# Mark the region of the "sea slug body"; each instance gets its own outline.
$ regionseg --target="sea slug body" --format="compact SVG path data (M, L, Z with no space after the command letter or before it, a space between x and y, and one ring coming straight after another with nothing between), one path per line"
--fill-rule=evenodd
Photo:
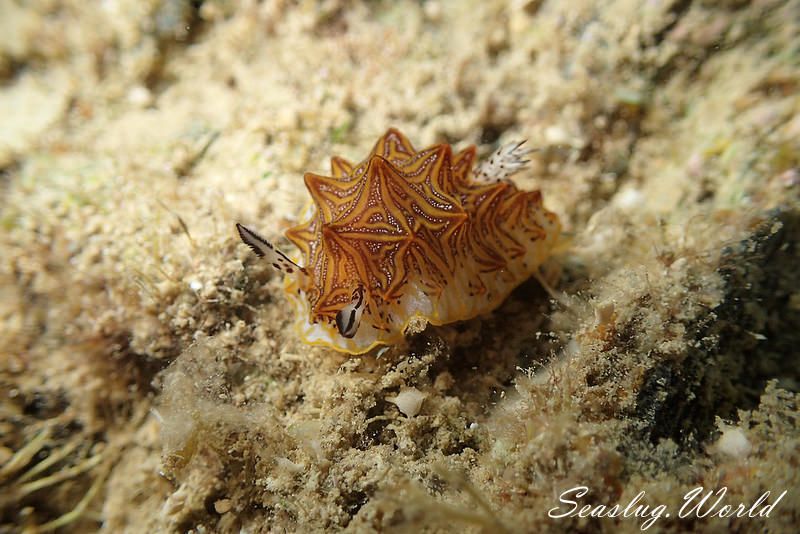
M331 177L305 173L304 180L313 201L305 222L288 230L285 236L299 248L301 259L292 260L253 231L237 223L237 229L243 242L285 274L285 288L295 310L298 332L306 342L353 354L364 353L377 345L398 343L410 322L420 317L439 326L493 311L515 287L530 277L549 256L561 233L558 217L543 207L540 191L520 191L506 178L523 168L526 152L519 143L501 147L486 162L474 168L476 149L472 146L454 154L449 144L438 144L417 152L400 132L392 128L380 138L367 158L355 165L335 156L331 161Z

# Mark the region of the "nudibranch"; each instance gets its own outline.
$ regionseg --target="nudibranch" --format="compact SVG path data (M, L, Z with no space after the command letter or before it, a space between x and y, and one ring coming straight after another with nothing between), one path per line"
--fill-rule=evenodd
M476 149L473 145L455 154L449 144L441 144L417 151L398 130L389 129L363 161L355 165L339 157L331 158L331 177L306 172L303 179L312 199L303 223L288 229L285 236L299 249L299 257L291 259L253 231L237 223L238 234L245 243L285 275L285 289L296 312L297 331L306 342L353 354L364 353L377 345L398 343L410 323L419 318L436 325L465 320L494 310L515 287L530 277L549 256L561 233L558 217L543 207L540 191L521 191L507 178L525 166L527 151L518 143L501 147L485 162L474 168Z

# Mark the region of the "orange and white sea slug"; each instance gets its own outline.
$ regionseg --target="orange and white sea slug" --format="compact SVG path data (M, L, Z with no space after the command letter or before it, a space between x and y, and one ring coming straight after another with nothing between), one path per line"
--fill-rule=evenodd
M468 319L494 310L514 288L531 276L550 254L559 237L560 225L557 216L543 207L540 191L520 191L507 178L524 166L526 153L518 142L498 149L487 161L473 169L476 153L474 145L454 154L450 145L439 144L417 152L400 132L392 128L380 138L369 155L357 166L338 157L331 159L331 177L307 173L303 178L313 200L305 222L288 230L285 236L297 246L303 259L294 261L254 232L237 223L238 234L251 249L285 274L285 289L295 309L298 332L306 342L354 354L364 353L377 345L400 342L410 321L420 318L437 325Z

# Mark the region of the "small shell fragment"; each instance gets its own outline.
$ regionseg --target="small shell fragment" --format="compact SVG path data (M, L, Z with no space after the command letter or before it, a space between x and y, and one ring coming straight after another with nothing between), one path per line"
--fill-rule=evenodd
M745 458L750 452L752 447L747 437L742 429L737 427L728 427L726 426L716 444L716 450L721 453L736 458Z
M402 413L408 417L413 417L418 414L421 408L423 401L427 397L427 393L421 392L415 388L403 387L396 396L386 397L386 400L396 405L400 411Z
M232 503L230 499L220 499L215 502L214 505L215 510L218 514L222 514L226 513L232 509Z

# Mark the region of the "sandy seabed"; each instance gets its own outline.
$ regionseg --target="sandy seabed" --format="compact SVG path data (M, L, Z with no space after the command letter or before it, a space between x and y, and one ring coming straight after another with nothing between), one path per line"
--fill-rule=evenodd
M357 1L3 0L0 8L0 532L628 532L794 532L800 527L800 437L798 403L800 360L800 2L767 0L467 1ZM233 222L249 223L288 250L282 231L296 223L307 198L302 172L326 172L330 156L359 160L389 126L400 128L418 147L440 142L477 146L482 157L511 139L525 139L538 150L514 182L523 189L538 189L565 226L564 246L542 270L559 292L554 300L533 280L522 285L492 314L454 325L421 327L402 344L355 358L301 343L278 276L237 241ZM726 492L721 504L679 515L688 491ZM558 499L564 494L603 517L579 517ZM740 503L765 513L726 517L724 506ZM610 512L633 502L650 508L633 518ZM423 400L412 410L401 398Z

